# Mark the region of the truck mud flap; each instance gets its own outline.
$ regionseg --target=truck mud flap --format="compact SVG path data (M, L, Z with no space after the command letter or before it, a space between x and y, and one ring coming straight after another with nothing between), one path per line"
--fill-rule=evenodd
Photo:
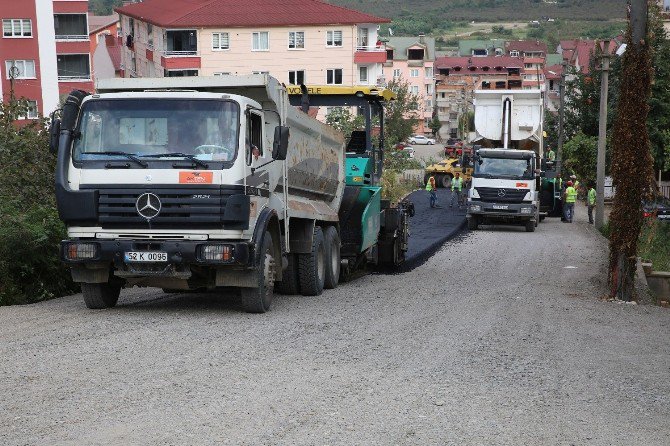
M358 186L345 186L339 212L339 217L341 232L341 257L356 257L360 252L360 248L362 240L362 218L363 212L367 203L358 199L363 189Z

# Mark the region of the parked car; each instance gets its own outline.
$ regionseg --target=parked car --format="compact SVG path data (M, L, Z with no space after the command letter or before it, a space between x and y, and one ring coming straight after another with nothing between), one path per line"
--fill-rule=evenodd
M410 146L407 146L403 148L402 151L409 159L414 159L415 157L415 152L414 148Z
M430 145L434 145L435 144L435 140L427 137L423 135L413 135L409 140L410 144Z
M670 200L666 198L661 196L653 200L648 201L643 204L643 216L646 218L650 218L655 215L658 220L670 223Z

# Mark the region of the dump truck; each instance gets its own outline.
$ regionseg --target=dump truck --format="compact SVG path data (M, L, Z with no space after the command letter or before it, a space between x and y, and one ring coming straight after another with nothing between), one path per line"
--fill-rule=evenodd
M520 224L525 226L526 231L533 232L540 221L541 162L543 154L543 132L542 128L544 105L540 90L477 90L474 95L476 136L473 142L482 146L476 152L474 158L474 171L468 195L467 221L469 229L474 230L482 223L503 223Z
M50 132L50 150L57 155L56 196L59 215L67 227L68 238L61 243L61 259L70 267L73 280L81 284L84 303L93 310L115 306L122 288L134 286L158 287L168 291L239 289L243 310L262 314L270 309L275 289L281 293L316 295L339 284L343 264L347 269L365 262L396 264L402 262L407 240L407 209L383 204L372 197L380 191L370 188L353 193L346 182L347 148L343 134L290 105L287 89L269 75L235 76L98 80L94 95L76 89L68 97L59 116L53 116ZM360 174L351 182L365 184L366 164L361 161L350 169ZM345 240L354 245L350 251L345 250ZM360 152L360 159L374 155ZM350 237L346 231L360 231Z

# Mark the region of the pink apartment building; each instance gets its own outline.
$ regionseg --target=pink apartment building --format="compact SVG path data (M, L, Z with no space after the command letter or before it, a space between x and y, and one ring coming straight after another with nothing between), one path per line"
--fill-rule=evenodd
M239 2L232 0L172 0L168 9L163 0L146 0L140 3L129 4L115 9L119 13L123 40L122 63L126 77L208 76L226 74L239 74L268 73L286 84L376 85L383 77L383 65L386 61L386 50L378 40L377 26L390 20L314 0L294 0L289 6L269 0L257 0L240 9Z
M0 18L2 22L2 41L0 45L0 93L4 101L8 100L12 90L15 97L23 97L31 101L31 109L26 118L36 118L39 114L49 114L58 107L60 96L68 94L73 89L92 90L93 84L91 79L90 46L87 15L88 0L28 0L20 2L3 1L0 10Z
M387 39L386 46L387 60L383 65L385 81L401 79L408 82L411 93L420 98L420 120L415 132L419 134L429 134L431 130L428 125L432 119L435 105L435 78L434 74L435 48L435 39L420 35L416 37L391 37Z

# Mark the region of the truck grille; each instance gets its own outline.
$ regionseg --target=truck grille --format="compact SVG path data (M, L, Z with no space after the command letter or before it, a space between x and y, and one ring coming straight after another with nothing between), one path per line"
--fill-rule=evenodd
M98 222L104 229L132 229L136 228L173 229L196 228L201 229L223 229L223 220L227 199L235 193L243 193L243 186L191 187L175 186L163 187L158 186L144 187L134 187L130 186L116 187L106 185L97 187L91 185L86 188L96 188L99 192L98 207ZM137 213L136 204L139 196L146 193L155 194L160 200L161 207L158 215L148 221Z
M486 202L522 203L523 199L529 190L525 189L497 188L479 187L475 189L478 193L481 201Z

